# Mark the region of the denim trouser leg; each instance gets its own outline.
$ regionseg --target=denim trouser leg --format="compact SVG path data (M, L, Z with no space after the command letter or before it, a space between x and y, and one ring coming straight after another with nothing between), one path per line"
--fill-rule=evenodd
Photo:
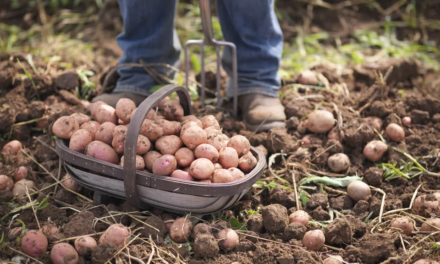
M280 79L278 75L278 71L283 48L283 35L275 14L273 4L274 0L216 0L218 14L222 30L225 40L234 43L237 49L238 77L238 94L259 93L271 96L278 97L277 91L280 87ZM232 76L232 71L231 50L226 47L223 53L222 64L229 76ZM232 96L232 82L228 83L228 96Z
M177 0L118 0L124 24L124 32L119 35L117 39L119 46L124 51L119 63L139 63L140 57L147 63L166 63L178 67L181 47L176 31L174 29L174 17L176 10ZM157 84L152 77L150 77L142 67L127 68L118 69L119 78L114 92L129 92L144 95L149 95L151 88ZM160 67L153 68L172 79L172 74L167 74L167 69Z

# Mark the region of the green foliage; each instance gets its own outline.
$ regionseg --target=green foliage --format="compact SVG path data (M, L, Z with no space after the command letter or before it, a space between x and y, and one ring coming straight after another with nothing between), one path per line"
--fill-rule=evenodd
M328 186L340 187L344 187L348 186L351 182L361 180L363 179L357 176L336 177L318 176L312 175L302 179L299 183L299 186L301 186L312 183L321 183Z
M415 163L414 161L408 162L406 162L402 160L402 165L398 168L396 163L392 164L390 163L386 163L376 164L377 167L382 169L384 170L383 177L388 180L397 179L395 178L403 177L407 179L411 179L420 175L423 173L423 169L419 168Z
M81 69L77 69L76 71L81 81L82 81L81 90L79 90L79 87L74 88L81 99L88 100L92 92L95 88L95 83L90 81L88 77L95 75L92 71L88 70Z

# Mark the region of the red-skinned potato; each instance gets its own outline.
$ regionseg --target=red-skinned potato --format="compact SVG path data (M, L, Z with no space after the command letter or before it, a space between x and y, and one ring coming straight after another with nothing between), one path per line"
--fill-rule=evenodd
M180 170L176 170L172 172L171 177L174 178L184 180L190 181L194 181L194 179L189 172L184 171Z
M95 115L95 120L101 124L105 122L111 122L115 124L117 124L118 120L115 110L112 106L106 105L100 105Z
M379 132L382 130L382 125L383 123L381 119L377 117L367 117L363 119L369 126Z
M308 223L310 218L307 212L306 212L302 210L298 210L289 215L289 223L293 223L296 222L301 224L305 226L307 226Z
M80 129L84 129L88 131L92 137L92 140L95 140L95 137L96 133L99 129L101 125L101 124L95 121L90 121L83 123L80 127Z
M339 132L337 127L332 128L330 131L327 135L328 140L332 140L331 139L341 142L344 140L344 131L341 130L339 134Z
M125 124L128 124L130 122L132 114L135 111L136 107L135 103L131 100L127 98L122 98L118 100L118 101L115 108L115 112L118 118L122 120Z
M32 257L34 257L38 258L45 254L47 250L48 245L48 241L46 237L41 231L37 230L30 230L26 232L21 241L21 248L24 253Z
M81 187L77 182L70 177L71 176L67 174L63 177L61 185L64 186L64 187L73 191L76 192L80 191Z
M337 255L335 256L330 256L323 261L323 264L343 264L343 258L341 256Z
M391 227L396 229L400 231L404 234L408 236L411 235L414 230L414 225L411 219L407 217L400 217L392 220L391 225Z
M24 166L20 166L16 171L14 174L14 180L17 181L24 179L26 179L28 175L29 170L28 169L28 168ZM0 188L1 191L1 187ZM0 185L1 186L1 183Z
M179 137L178 137L174 135L166 135L168 136L163 136L158 139L155 143L155 146L157 150L163 154L168 154L173 155L183 146L182 142Z
M98 101L94 103L93 102L91 109L91 115L96 121L96 115L100 106L102 105L106 105L108 104L102 101Z
M40 231L45 235L50 242L52 242L60 239L59 238L60 231L55 225L49 224L45 224L44 226L43 224L39 230Z
M143 157L139 155L136 155L136 163L135 161L136 170L141 170L145 168L145 162ZM120 164L118 165L123 166L124 166L124 156L122 156L121 159Z
M224 138L222 135L218 134L212 134L207 137L208 143L209 144L213 146L219 151L223 148L227 146L227 142L225 142Z
M412 264L439 264L438 262L433 260L427 259L421 259L417 261Z
M342 153L337 153L335 154L334 154L328 158L327 163L330 168L333 172L339 172L346 171L350 166L350 160L348 156L346 154Z
M117 125L119 126L116 126L113 132L113 135L112 146L116 152L116 153L121 154L124 152L125 142L127 131L128 130L127 126L121 125Z
M316 75L313 71L307 70L305 70L300 73L297 79L297 82L304 85L311 85L315 86L319 84L319 81Z
M205 131L201 128L197 126L190 126L189 128L185 130L185 132L181 135L181 139L182 141L188 148L193 150L198 146L202 144L207 143L207 136Z
M439 205L439 203L436 196L432 195L421 195L414 200L412 211L415 214L422 215L420 216L428 217L432 215L430 214L438 214L440 210Z
M90 255L91 254L91 250L97 246L97 244L96 240L89 236L83 236L76 238L76 239L74 243L75 248L79 255L82 256Z
M242 156L239 160L239 167L244 173L248 173L254 169L257 163L257 159L253 156L251 152L248 152L248 153Z
M325 237L322 231L320 230L314 230L306 232L302 240L304 246L309 250L320 250L323 246L325 241Z
M194 160L191 164L190 170L190 174L195 178L200 180L204 180L207 179L213 174L214 170L214 166L212 162L208 159L204 158Z
M95 139L96 141L100 141L108 145L110 145L112 144L113 136L113 132L116 126L114 123L109 122L105 122L101 124L95 134Z
M181 127L180 123L176 121L169 121L165 119L162 119L156 118L155 121L156 124L160 126L163 130L163 135L179 135Z
M153 121L148 119L145 119L143 122L142 127L141 125L140 133L145 136L151 141L155 141L159 138L164 135L164 131L162 127Z
M121 224L113 224L108 227L108 228L101 236L99 239L99 244L113 244L119 247L121 247L125 245L128 241L127 240L130 234L128 228L125 226Z
M162 108L163 114L164 115L166 119L173 121L177 121L181 119L184 115L184 111L182 107L179 102L175 101L169 101L164 103Z
M218 169L216 170L215 170L211 180L214 183L225 183L234 181L234 179L230 171L226 169Z
M69 144L69 148L75 151L83 153L84 152L87 145L91 143L93 139L91 135L88 130L83 129L79 129L72 134Z
M114 164L119 164L119 157L115 150L111 147L108 145L102 142L98 141L94 141L92 142L86 146L85 153L86 155L94 158Z
M138 136L137 145L136 154L139 155L143 155L149 151L151 147L151 143L147 137L141 134L139 135Z
M365 183L361 181L352 181L347 187L347 192L349 197L355 201L366 200L370 199L371 193L369 186Z
M233 181L238 180L245 177L245 174L240 170L236 168L229 168L228 171L230 172L233 179Z
M219 162L222 166L223 168L228 169L232 167L237 167L239 163L239 158L237 152L234 148L228 147L223 147L219 152Z
M26 191L27 189L29 194L32 193L35 188L35 184L34 182L29 180L24 179L15 183L13 188L12 191L13 196L19 197L20 198L27 197Z
M236 247L239 243L239 237L237 233L233 229L229 228L221 230L217 233L217 237L219 240L219 246L225 250L228 251L230 251Z
M177 219L176 219L172 225L170 231L170 237L174 242L179 243L184 243L188 241L191 237L191 231L193 227L192 223L188 218L182 217Z
M182 126L189 122L195 122L199 127L203 128L202 122L195 116L193 115L187 115L189 116L184 116L181 118Z
M198 146L197 146L194 152L196 158L204 158L209 159L212 163L218 162L219 156L219 154L217 150L214 146L207 144L202 144Z
M246 154L250 151L250 145L249 141L246 137L239 135L238 135L231 137L227 145L227 147L230 147L235 149L239 157L240 157Z
M310 113L308 117L307 128L310 131L314 133L326 133L333 128L335 121L333 114L331 112L324 110L316 110L311 113Z
M65 116L61 117L55 121L52 127L52 131L58 138L65 139L70 139L72 135L75 131L79 129L79 125L76 119L70 116Z
M56 244L52 247L50 256L53 264L77 264L79 260L78 254L76 250L70 244L62 242L63 243L58 243Z
M181 138L190 127L195 126L202 128L201 122L198 120L196 120L200 122L200 124L195 121L189 120L190 121L182 122L181 125L180 136Z
M393 123L392 123L388 125L386 129L386 133L391 140L397 142L398 142L402 141L405 137L405 133L402 127L397 124Z
M179 166L183 167L187 167L191 165L191 164L195 159L195 157L193 151L187 148L181 148L175 153L175 157Z
M152 171L153 165L156 159L157 159L162 156L162 154L156 151L149 151L142 157L144 158L145 166L149 171Z
M429 218L423 223L420 229L420 231L425 231L436 232L440 231L440 218Z
M383 157L384 154L388 149L387 145L381 141L377 140L376 140L369 142L364 148L363 153L365 157L369 160L373 162L375 162L379 160Z
M77 120L77 121L79 125L80 126L85 123L91 121L90 117L84 114L80 113L74 113L70 115L72 117Z
M407 127L410 126L411 126L411 118L409 117L403 117L402 120L402 125Z
M174 156L173 155L165 154L155 160L152 167L152 173L164 176L168 176L175 170L177 166L177 162Z
M0 191L2 191L6 189L11 190L13 188L14 184L13 180L9 177L5 175L0 175Z
M196 236L207 234L211 234L212 236L211 228L208 224L202 223L197 223L194 228L192 234L192 238L194 239L198 237Z
M202 121L202 125L203 129L205 129L209 127L213 127L219 129L220 129L220 126L215 116L211 115L207 115L200 118L201 123Z
M209 138L210 135L221 134L222 134L222 131L221 130L214 127L208 127L204 129L204 130Z

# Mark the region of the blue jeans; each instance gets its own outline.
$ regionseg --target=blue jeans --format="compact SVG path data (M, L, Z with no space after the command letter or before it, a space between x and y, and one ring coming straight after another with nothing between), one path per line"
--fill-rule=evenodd
M277 97L280 86L280 80L278 73L283 47L283 36L274 11L274 0L215 0L220 23L225 40L234 43L237 49L238 77L238 94L260 93L270 96ZM123 51L123 55L120 60L120 64L133 62L138 64L140 57L147 63L164 63L179 67L180 59L181 45L174 27L174 18L177 4L177 0L118 0L124 24L124 32L119 35L117 39L119 45ZM118 69L119 78L114 92L129 92L149 96L151 88L158 83L141 68L127 68ZM232 77L231 54L229 49L225 47L222 57L222 67ZM172 78L173 74L167 69L154 68L160 73ZM227 96L232 96L232 81L229 85Z

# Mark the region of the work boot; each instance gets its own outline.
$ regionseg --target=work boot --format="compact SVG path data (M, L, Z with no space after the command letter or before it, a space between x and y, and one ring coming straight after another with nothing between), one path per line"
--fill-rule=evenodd
M98 101L102 101L113 107L115 107L120 98L127 98L132 100L136 105L137 106L141 103L147 98L146 96L132 93L125 92L122 92L118 93L102 94L96 97L92 100L92 104Z
M284 107L281 103L279 98L258 94L247 94L238 97L238 103L243 115L243 121L247 129L251 131L266 131L272 128L284 128L285 124L286 116L284 111Z

